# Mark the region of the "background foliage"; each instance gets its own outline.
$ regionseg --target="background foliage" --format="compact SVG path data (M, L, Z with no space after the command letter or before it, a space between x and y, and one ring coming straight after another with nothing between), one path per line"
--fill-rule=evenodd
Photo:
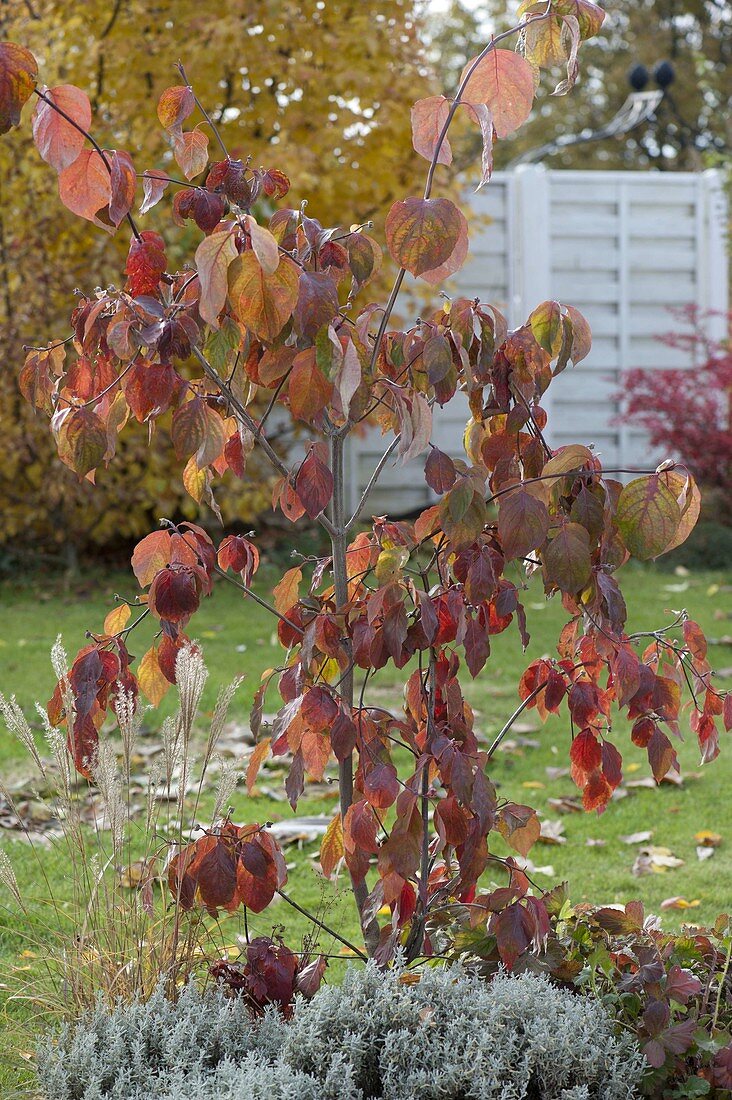
M542 96L529 122L507 143L497 149L496 167L503 167L507 161L562 134L597 129L611 118L629 93L628 70L639 62L652 71L657 62L667 60L675 67L676 79L670 90L670 99L659 109L657 122L644 126L624 140L613 139L571 147L550 159L551 167L573 168L695 170L723 163L732 142L732 119L725 108L729 92L728 75L732 54L727 0L619 0L609 5L602 34L584 46L582 73L577 89L565 104ZM433 40L434 53L441 55L456 84L464 57L474 53L485 25L501 27L512 19L503 0L486 0L480 4L451 0L440 30ZM550 87L551 73L543 79Z
M93 111L92 128L104 144L129 149L140 171L159 167L175 172L171 151L150 120L160 92L174 81L179 51L184 47L188 74L203 94L230 150L258 165L275 146L278 166L291 178L293 206L307 194L309 215L322 218L336 208L363 222L388 209L396 196L413 191L424 172L411 148L410 117L399 107L420 89L429 94L430 74L417 33L421 4L412 0L371 0L367 5L338 0L323 6L312 0L235 0L223 6L210 0L130 0L112 5L108 0L30 0L0 8L0 38L25 42L38 57L48 84L73 83L89 90ZM6 444L0 479L4 519L0 542L8 548L21 534L37 546L84 549L138 536L162 515L195 515L200 509L186 496L166 446L148 438L144 425L127 433L114 466L101 474L97 488L57 465L50 479L54 448L45 424L38 421L18 392L17 378L23 359L22 346L65 332L74 287L89 291L118 277L129 242L124 234L113 240L58 205L47 169L33 152L30 126L18 131L0 149L0 349L4 366L0 381L0 416ZM250 520L268 505L268 481L254 477L244 483L231 481L219 498L225 521ZM166 226L166 244L174 262L189 250L196 231ZM153 214L148 227L160 228Z

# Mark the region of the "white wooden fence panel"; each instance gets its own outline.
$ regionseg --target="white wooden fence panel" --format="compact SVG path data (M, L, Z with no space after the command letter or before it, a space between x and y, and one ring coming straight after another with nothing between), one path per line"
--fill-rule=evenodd
M548 439L554 447L577 441L593 443L608 467L646 466L666 456L652 454L643 431L618 422L617 394L622 372L635 367L692 367L688 353L666 347L658 337L684 327L668 308L690 305L723 312L727 309L726 210L719 174L566 171L526 165L513 173L497 173L487 188L472 198L471 255L455 281L455 293L489 302L506 312L512 327L521 324L535 305L551 296L577 307L586 315L593 332L593 350L585 362L564 372L552 384L544 400L549 416ZM404 466L389 464L369 503L369 514L404 512L430 503L434 496L423 482L423 459ZM447 452L459 456L468 405L460 396L444 410L436 409L433 442ZM353 506L385 445L377 431L368 433L353 446L350 482ZM711 335L723 335L724 318L709 322Z

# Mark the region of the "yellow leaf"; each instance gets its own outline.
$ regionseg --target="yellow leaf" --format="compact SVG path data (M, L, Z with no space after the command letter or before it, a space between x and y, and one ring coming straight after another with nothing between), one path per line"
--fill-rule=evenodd
M105 619L103 629L105 634L110 636L119 634L125 627L131 615L131 609L129 605L123 602L108 613Z
M522 783L522 787L526 789L534 789L538 790L545 789L545 784L539 781L526 781Z
M158 660L158 652L156 647L152 646L142 658L138 670L138 677L140 688L153 706L158 706L171 686L161 669Z
M320 861L323 874L330 879L344 854L344 843L343 832L340 814L337 814L331 821L323 837L320 850Z
M695 834L694 838L698 844L708 847L717 847L721 845L722 841L722 837L720 834L707 830L701 830Z

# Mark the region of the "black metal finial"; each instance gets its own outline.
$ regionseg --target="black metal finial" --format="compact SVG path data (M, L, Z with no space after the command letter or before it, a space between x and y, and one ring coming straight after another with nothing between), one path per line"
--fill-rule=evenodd
M628 71L628 80L631 87L634 91L639 92L643 90L648 84L650 77L648 70L643 64L637 63Z
M667 61L660 61L655 67L653 73L655 80L659 87L664 91L672 84L675 79L675 70L672 64Z

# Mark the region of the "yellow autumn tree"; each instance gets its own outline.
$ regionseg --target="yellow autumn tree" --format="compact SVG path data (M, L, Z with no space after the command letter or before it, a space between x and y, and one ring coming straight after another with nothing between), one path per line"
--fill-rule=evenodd
M18 0L8 8L0 6L0 39L24 42L42 62L47 84L73 83L87 91L93 105L92 131L105 147L129 150L139 172L158 168L176 175L176 165L154 112L160 92L181 80L175 68L179 60L219 129L230 153L283 171L293 183L287 202L294 206L308 195L308 214L330 225L331 211L348 212L353 222L380 221L396 197L417 189L424 170L412 149L408 105L420 91L430 95L432 78L419 41L419 0L227 0L84 0ZM198 514L199 508L185 493L171 461L168 438L132 432L96 488L57 467L46 419L36 420L17 388L24 343L68 335L74 288L93 291L93 283L119 281L130 239L124 225L113 239L68 212L57 199L53 174L32 149L31 128L26 124L0 148L0 317L3 369L0 378L0 418L5 446L0 478L3 515L0 543L98 545L142 534L159 515ZM226 521L249 520L268 505L264 478L226 484L217 495ZM174 241L166 228L169 255L189 253L197 230L185 227ZM145 228L159 229L155 209L145 218Z

